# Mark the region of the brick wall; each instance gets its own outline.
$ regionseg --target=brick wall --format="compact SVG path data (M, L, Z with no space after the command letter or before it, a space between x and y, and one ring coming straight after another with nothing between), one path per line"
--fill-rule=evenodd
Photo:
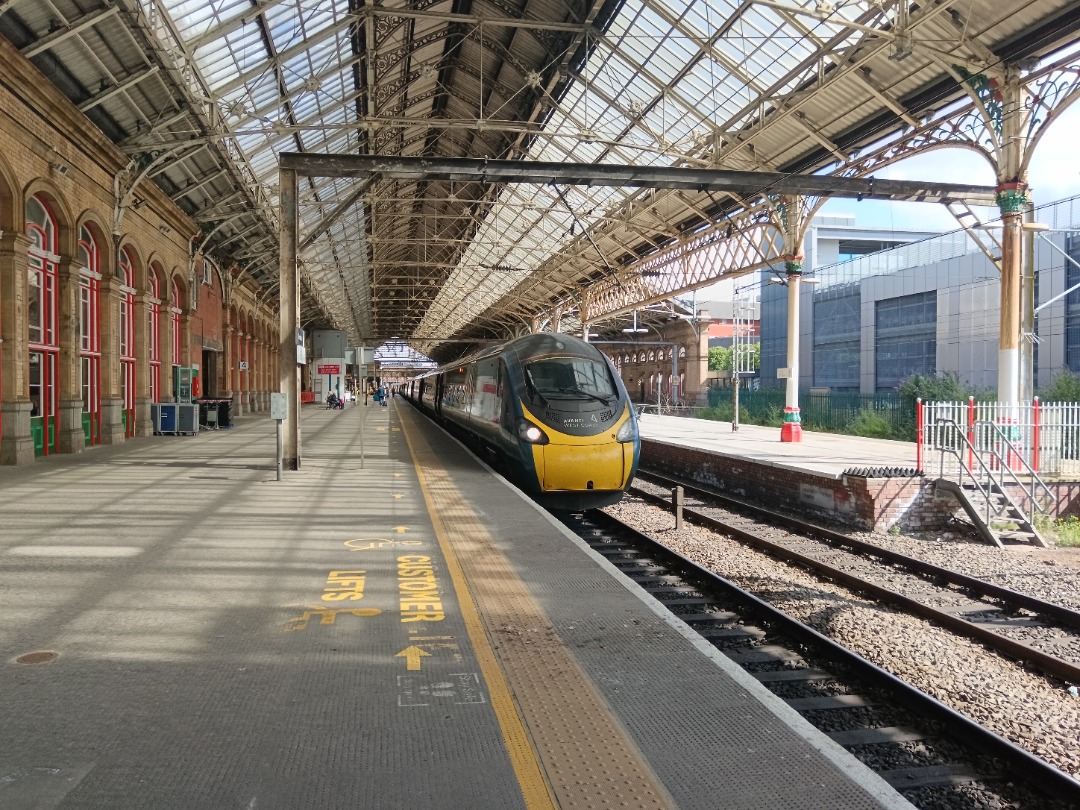
M895 525L905 530L937 530L945 527L953 516L959 513L959 506L951 495L937 496L932 478L866 478L854 476L835 477L746 459L726 456L653 440L642 440L642 468L682 477L688 474L691 480L733 497L827 523L839 523L860 530L886 532Z

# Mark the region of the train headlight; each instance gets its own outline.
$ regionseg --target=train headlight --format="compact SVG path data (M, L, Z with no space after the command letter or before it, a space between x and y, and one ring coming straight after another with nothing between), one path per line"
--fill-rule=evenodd
M521 440L527 443L541 445L549 443L549 439L545 432L538 426L527 420L521 420L518 424L518 435Z
M616 435L616 441L624 443L634 442L635 437L635 426L633 418L627 418L620 427Z

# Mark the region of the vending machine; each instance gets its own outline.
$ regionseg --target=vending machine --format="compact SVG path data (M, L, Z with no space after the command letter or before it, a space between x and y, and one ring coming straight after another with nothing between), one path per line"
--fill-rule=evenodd
M194 369L190 367L173 366L174 378L174 384L173 388L176 401L179 403L190 403L193 397L198 395L192 389L192 383L194 375Z

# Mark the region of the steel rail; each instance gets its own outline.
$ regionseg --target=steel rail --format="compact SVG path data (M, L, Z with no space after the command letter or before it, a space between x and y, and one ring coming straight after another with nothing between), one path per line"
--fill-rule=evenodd
M825 651L825 655L833 655L869 682L890 690L900 703L917 714L928 717L941 723L947 734L1000 760L1021 781L1057 798L1074 803L1080 802L1080 782L1044 760L992 731L818 631L798 620L719 574L706 568L669 548L661 542L605 513L597 510L589 514L589 519L607 523L638 537L658 554L675 561L678 566L720 589L798 641Z
M1002 601L1010 605L1022 608L1050 617L1073 628L1080 629L1080 611L1047 601L897 552L879 547L837 531L734 498L697 485L689 486L683 482L649 470L639 474L639 478L654 478L667 484L683 486L686 491L700 492L710 498L731 504L734 509L754 513L770 523L796 529L805 534L819 538L837 546L846 546L866 554L876 556L914 571Z
M1080 683L1080 666L1033 648L1029 645L1009 638L951 613L940 610L804 554L792 550L745 529L706 515L684 506L683 514L686 519L721 533L732 536L773 556L798 565L841 583L858 592L871 595L881 601L933 622L957 634L977 641L1011 658L1029 664L1044 673L1074 684ZM667 506L667 499L636 487L631 490L639 496L654 503ZM788 518L785 525L807 535L806 528L820 528ZM874 553L878 552L878 548L864 544Z

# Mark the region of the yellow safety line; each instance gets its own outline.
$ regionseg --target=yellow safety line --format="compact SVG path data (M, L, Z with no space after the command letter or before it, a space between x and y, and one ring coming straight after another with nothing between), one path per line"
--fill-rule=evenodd
M406 421L402 420L403 430L439 546L443 553L449 574L453 583L464 622L481 671L487 685L493 708L501 730L504 742L527 807L533 810L558 807L554 801L528 734L523 725L504 674L491 647L463 572L457 560L427 484Z

